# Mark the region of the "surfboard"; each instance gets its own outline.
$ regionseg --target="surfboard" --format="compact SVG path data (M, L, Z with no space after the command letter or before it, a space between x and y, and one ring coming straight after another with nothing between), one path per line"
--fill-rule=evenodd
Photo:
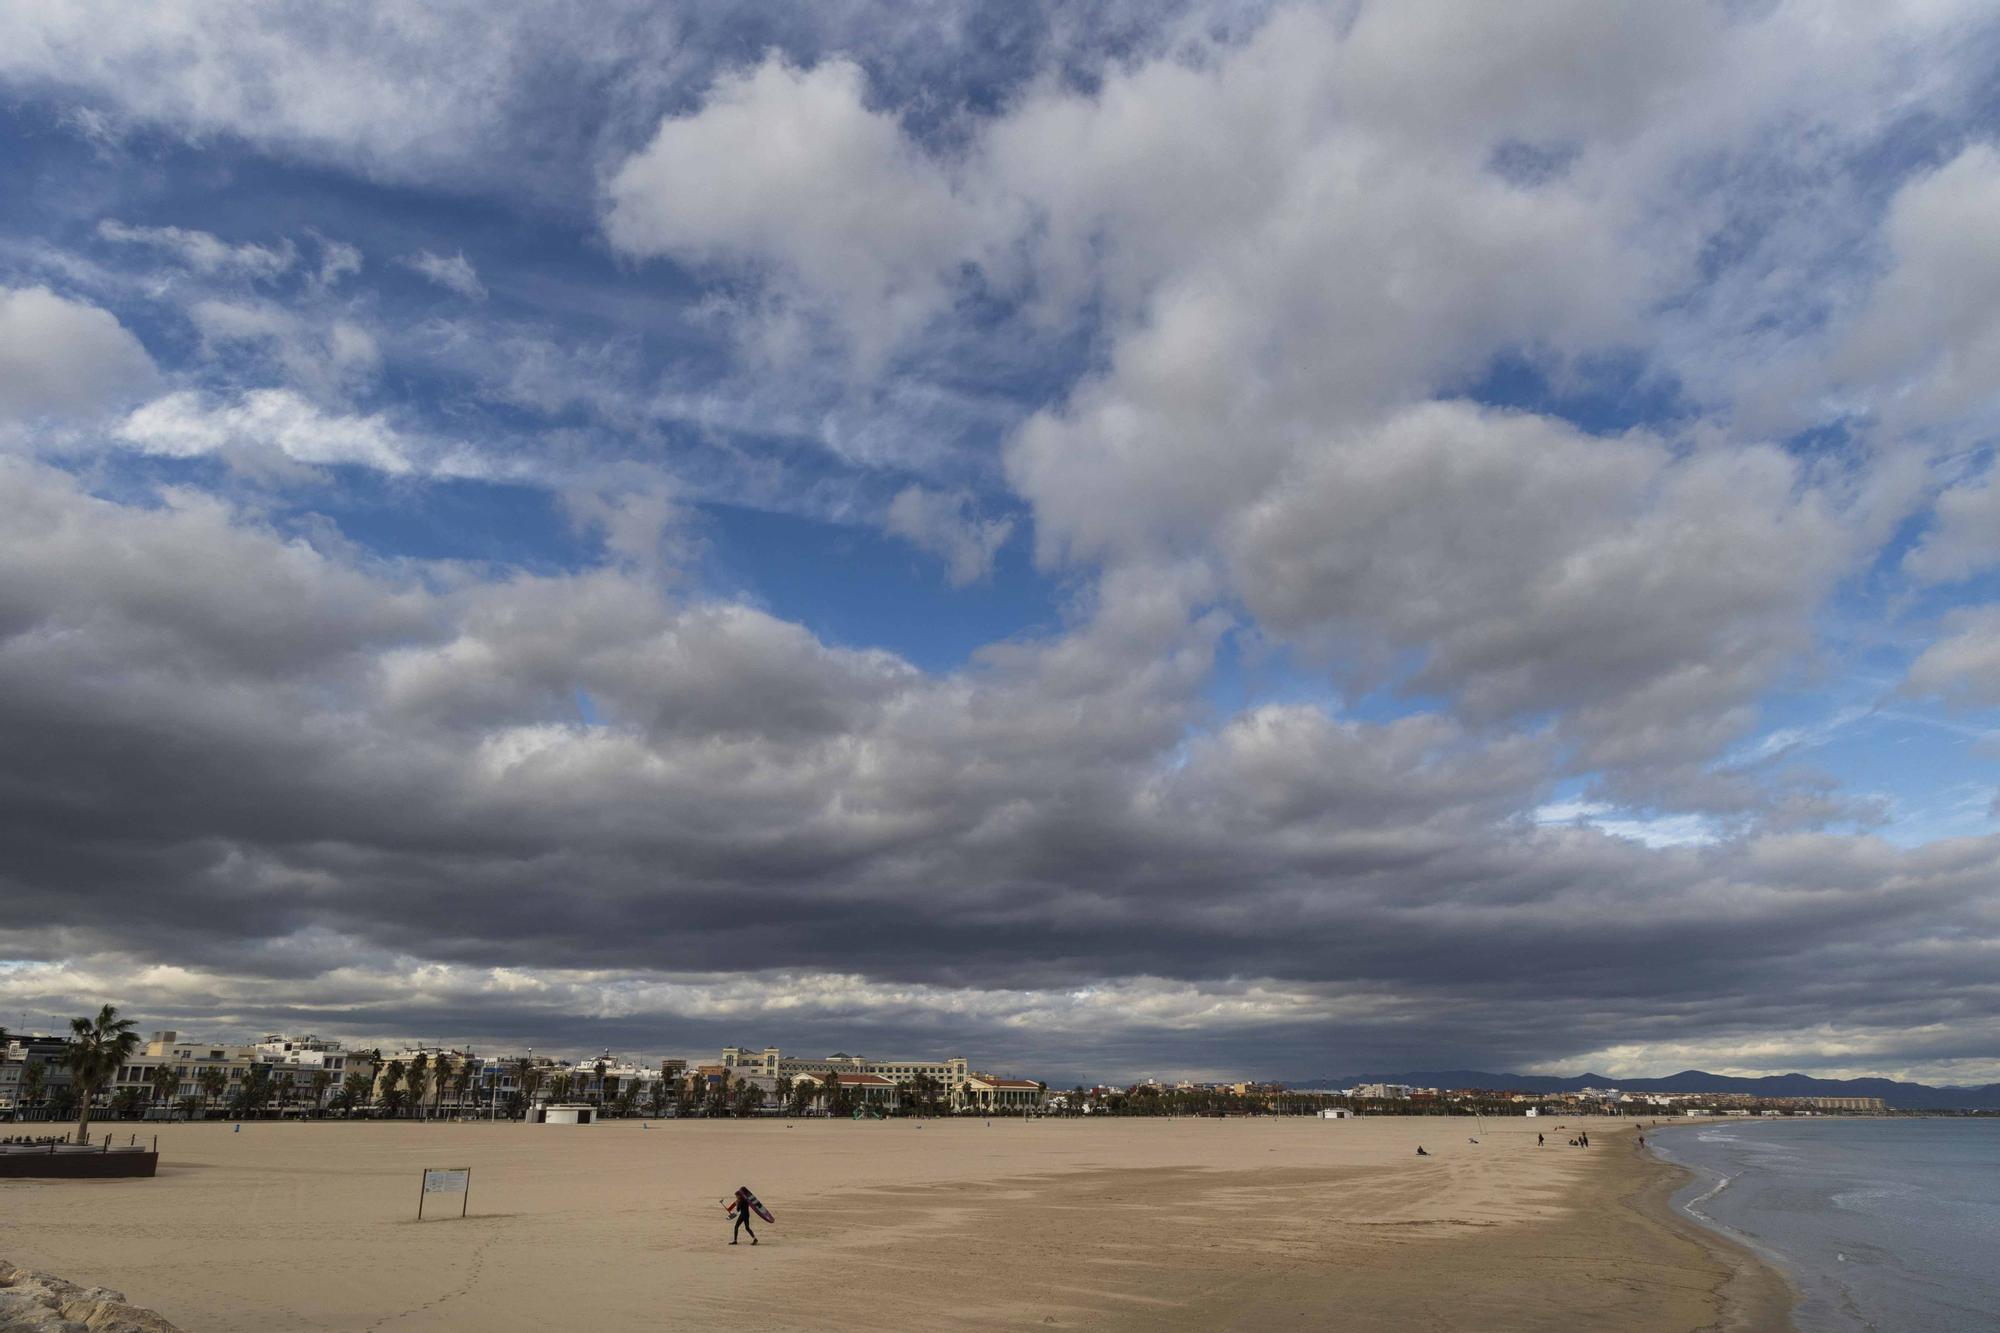
M775 1224L775 1216L752 1194L748 1200L749 1207L764 1221L771 1224ZM734 1214L737 1206L737 1201L733 1198L724 1202L725 1214Z

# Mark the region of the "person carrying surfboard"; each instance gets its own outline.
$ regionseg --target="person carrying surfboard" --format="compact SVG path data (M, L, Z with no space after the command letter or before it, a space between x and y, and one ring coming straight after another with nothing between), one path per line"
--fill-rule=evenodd
M759 1240L750 1224L750 1215L754 1212L765 1221L770 1222L774 1220L769 1211L765 1209L760 1200L745 1186L740 1186L732 1202L726 1205L726 1211L734 1215L731 1244L738 1244L737 1231L748 1231L753 1247Z

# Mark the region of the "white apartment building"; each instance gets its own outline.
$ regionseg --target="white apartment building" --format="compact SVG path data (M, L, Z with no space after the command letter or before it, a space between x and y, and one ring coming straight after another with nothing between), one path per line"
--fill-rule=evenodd
M650 1104L650 1091L663 1077L661 1069L639 1065L628 1059L614 1058L608 1051L596 1058L577 1061L565 1070L571 1077L569 1100L603 1104L613 1102L629 1090L642 1107Z
M256 1048L252 1046L184 1040L176 1030L155 1031L139 1051L120 1070L108 1090L113 1092L126 1088L141 1088L150 1103L153 1072L165 1066L177 1074L170 1100L177 1103L193 1098L207 1104L211 1096L201 1081L203 1070L216 1069L222 1073L222 1089L214 1100L223 1104L241 1089L247 1072L256 1059Z
M340 1042L320 1039L315 1036L295 1037L273 1034L265 1037L253 1047L253 1059L258 1063L272 1067L274 1076L290 1084L286 1104L323 1107L340 1088L348 1072L362 1072L372 1079L374 1070L373 1052L347 1051ZM315 1096L313 1089L316 1075L326 1074L325 1090Z
M311 1036L292 1037L272 1033L251 1046L183 1040L177 1031L157 1031L121 1069L106 1090L109 1095L128 1088L139 1088L146 1103L153 1103L154 1072L165 1066L178 1076L168 1100L177 1103L192 1099L206 1103L211 1097L201 1081L203 1070L214 1068L223 1072L222 1088L214 1100L224 1105L242 1088L252 1066L265 1066L273 1085L272 1107L281 1111L318 1109L338 1090L346 1074L358 1070L372 1073L372 1053L346 1050L340 1043ZM325 1091L314 1092L315 1074L327 1074Z
M288 1037L281 1035L267 1035L253 1047L254 1057L260 1063L285 1066L297 1070L313 1071L323 1069L334 1075L336 1083L352 1067L359 1068L364 1063L372 1065L372 1052L347 1051L340 1042L320 1039L314 1036Z

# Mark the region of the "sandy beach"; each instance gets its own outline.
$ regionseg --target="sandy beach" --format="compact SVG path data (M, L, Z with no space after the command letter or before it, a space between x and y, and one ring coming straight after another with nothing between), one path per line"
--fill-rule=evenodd
M1665 1210L1680 1173L1635 1151L1627 1124L1594 1122L1591 1150L1570 1149L1553 1121L1429 1120L698 1121L563 1127L498 1124L208 1124L163 1126L161 1175L153 1181L0 1182L0 1259L117 1290L193 1333L272 1329L631 1328L748 1319L765 1328L1214 1328L1227 1326L1574 1329L1582 1319L1638 1330L1782 1327L1789 1296L1776 1273ZM468 1219L414 1221L422 1167L471 1166ZM746 1182L777 1214L761 1245L731 1248L719 1199Z

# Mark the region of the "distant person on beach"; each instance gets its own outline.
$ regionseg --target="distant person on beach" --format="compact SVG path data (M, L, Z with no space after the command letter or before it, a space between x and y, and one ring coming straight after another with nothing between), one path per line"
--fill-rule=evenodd
M1537 1139L1537 1143L1538 1147L1543 1146L1545 1142L1544 1135L1538 1132Z
M1416 1155L1422 1157L1426 1157L1430 1155L1421 1145L1418 1145L1416 1149Z
M1590 1145L1587 1130L1580 1133L1581 1145L1587 1149Z
M758 1238L749 1224L752 1211L751 1202L753 1196L746 1186L740 1186L734 1196L734 1223L730 1245L738 1244L738 1231L748 1232L753 1246L758 1244Z

